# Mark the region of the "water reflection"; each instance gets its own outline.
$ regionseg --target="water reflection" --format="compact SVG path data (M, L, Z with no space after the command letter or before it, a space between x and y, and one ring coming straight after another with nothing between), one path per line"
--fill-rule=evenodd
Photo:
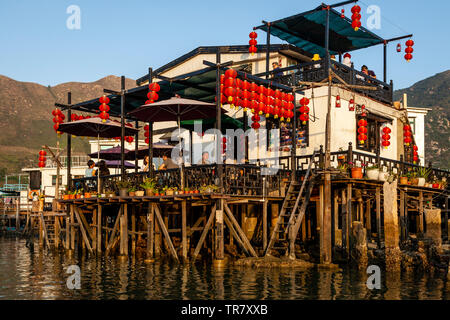
M6 238L0 238L0 299L396 299L448 299L450 294L449 289L449 282L443 274L422 273L384 274L382 278L382 290L368 290L366 286L367 275L355 269L345 269L337 271L258 269L234 267L215 268L204 262L185 265L174 264L169 261L146 263L140 259L121 259L113 257L95 257L87 258L83 255L53 254L37 249L33 252L26 248L24 240ZM72 263L81 267L81 290L69 290L66 286L67 277L66 270Z

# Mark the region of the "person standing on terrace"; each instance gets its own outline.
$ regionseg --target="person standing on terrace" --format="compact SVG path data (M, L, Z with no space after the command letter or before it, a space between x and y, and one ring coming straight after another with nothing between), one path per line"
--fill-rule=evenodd
M281 70L280 72L280 67L278 62L273 62L272 64L273 70L273 74L272 78L275 79L282 77L284 74Z

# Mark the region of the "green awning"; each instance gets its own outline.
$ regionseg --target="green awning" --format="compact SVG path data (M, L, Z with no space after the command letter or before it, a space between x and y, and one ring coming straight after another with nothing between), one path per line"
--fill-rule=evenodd
M289 43L312 54L318 54L322 57L326 55L325 48L325 32L327 11L322 9L328 7L323 4L313 10L275 21L270 23L270 34L288 42ZM330 9L329 38L329 46L330 54L338 54L369 47L383 43L384 39L375 34L363 27L356 31L351 27L352 21L348 17L341 18L341 14L334 9ZM263 25L256 28L268 32L268 25Z

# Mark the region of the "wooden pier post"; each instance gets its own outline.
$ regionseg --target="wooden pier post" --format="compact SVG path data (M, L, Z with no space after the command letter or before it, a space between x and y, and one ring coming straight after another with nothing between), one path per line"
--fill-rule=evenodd
M182 258L185 262L187 259L188 252L187 241L187 211L187 204L185 199L181 203L181 208L182 224L181 228L182 232Z
M136 206L133 206L132 208L132 212L131 221L132 227L131 244L131 251L133 256L135 256L136 250Z
M376 187L376 214L377 234L377 243L379 250L381 247L381 194L380 187Z
M328 171L325 175L325 183L323 189L320 189L323 193L321 197L321 201L323 208L323 217L322 221L323 237L323 263L328 264L332 262L332 232L331 227L332 229L331 220L332 222L331 211L332 196L331 187L331 176Z
M65 221L65 229L66 235L65 244L65 248L66 250L70 250L71 246L70 248L70 217L68 216L66 216Z
M384 231L385 244L386 266L387 270L393 270L397 271L400 269L401 253L399 247L399 230L398 225L397 184L397 180L391 183L385 182L383 186L384 212Z
M342 250L343 248L345 252L347 252L348 244L348 238L347 229L348 231L347 224L348 224L347 219L347 207L346 190L342 188L341 195L341 204L342 202L341 208L342 230L341 228L342 244Z
M224 230L223 225L224 221L223 220L223 211L224 209L223 204L223 200L219 198L216 213L216 218L215 222L216 222L215 244L215 259L218 260L223 260L224 258L224 238L223 234Z
M417 233L419 234L423 234L424 230L423 219L424 221L424 206L423 193L421 190L419 193L419 207L417 223Z
M366 227L368 239L372 239L371 238L371 202L369 198L366 202L366 214L365 212L366 220Z
M266 198L263 203L263 215L262 228L263 234L262 238L263 242L263 249L265 252L265 250L267 246L267 240L268 221L267 216L268 202ZM232 238L231 236L230 238Z
M96 230L97 234L96 239L96 249L98 253L101 253L102 251L102 206L100 205L98 205L97 210L97 226Z
M347 252L347 256L350 260L351 255L350 254L351 245L350 240L351 229L352 223L352 184L350 183L348 184L347 185L347 210L346 229L347 227L346 234L347 234L346 239L347 243L346 244Z
M75 227L74 222L75 224L74 213L74 206L72 203L70 206L70 226L69 224L70 232L70 248L71 250L75 250Z
M120 255L128 255L128 206L126 203L122 205L123 209L123 213L120 219Z
M154 239L154 204L152 203L153 204L149 204L148 208L147 217L147 259L151 262L154 258L154 244L155 246Z
M433 246L438 247L436 248L441 249L442 242L441 227L441 209L426 209L425 212L426 226L426 230L425 237L431 240Z

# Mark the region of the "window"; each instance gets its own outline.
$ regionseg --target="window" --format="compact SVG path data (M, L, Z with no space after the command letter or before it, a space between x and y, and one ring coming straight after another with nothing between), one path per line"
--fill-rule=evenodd
M361 144L358 139L358 122L361 118L358 114L356 117L356 148L360 150L368 151L376 154L380 147L381 129L384 123L391 121L389 120L372 114L368 114L365 118L367 122L367 139L364 144Z
M408 119L411 127L411 131L414 136L415 134L415 126L416 128L415 124L416 120L415 122L416 118L414 117L409 117Z
M52 175L52 186L55 186L56 184L56 175ZM61 187L62 183L62 177L60 174L59 180L59 184Z

